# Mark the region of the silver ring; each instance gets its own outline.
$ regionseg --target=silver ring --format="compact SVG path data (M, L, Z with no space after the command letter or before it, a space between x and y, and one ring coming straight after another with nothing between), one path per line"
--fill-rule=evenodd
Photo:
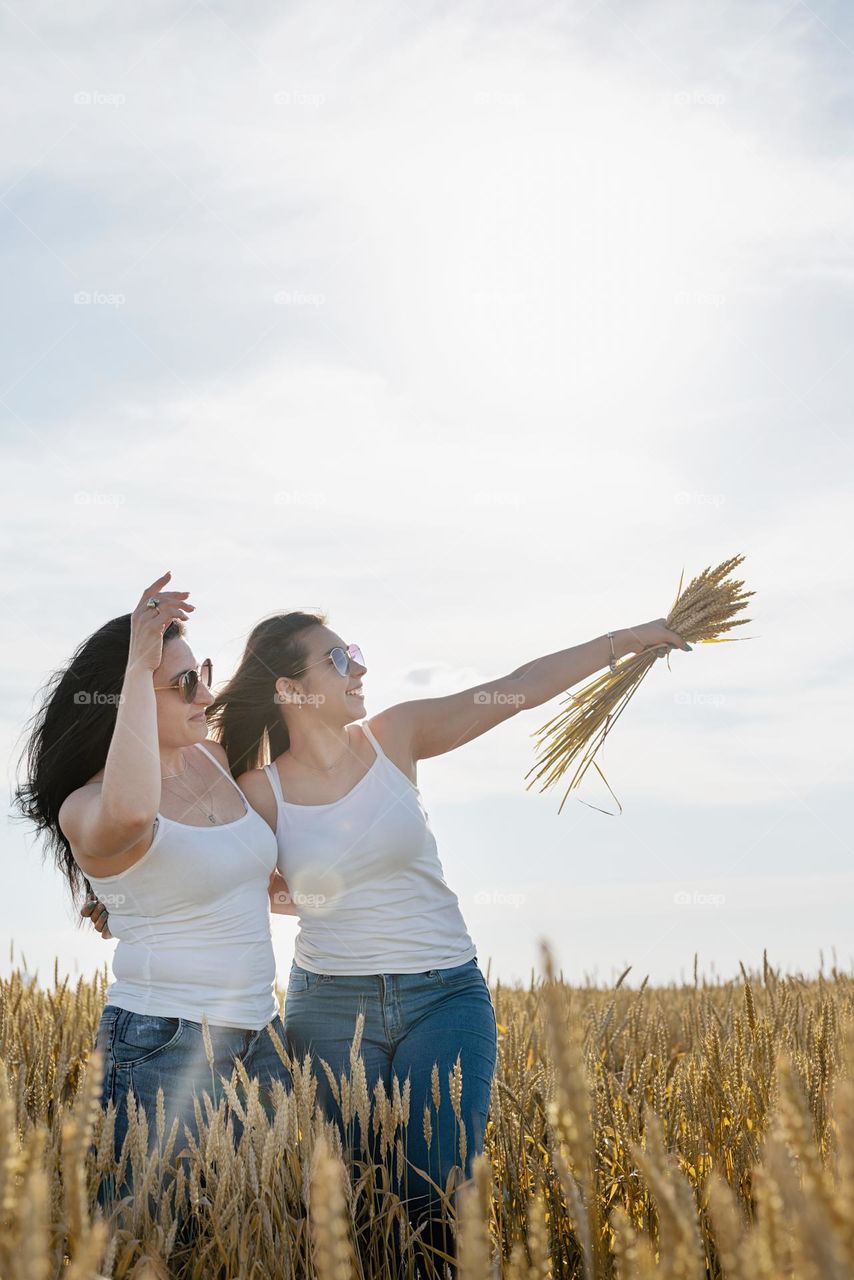
M156 598L152 597L146 601L145 608L157 608L159 603Z

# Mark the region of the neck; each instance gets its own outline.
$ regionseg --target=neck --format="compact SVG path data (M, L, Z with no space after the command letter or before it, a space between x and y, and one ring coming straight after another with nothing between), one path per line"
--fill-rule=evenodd
M323 770L334 765L350 747L350 740L346 725L332 726L320 721L299 722L299 717L305 712L298 712L288 724L290 750L296 760L310 767Z
M187 762L185 758L186 747L160 749L160 768L161 776L182 773L186 766Z

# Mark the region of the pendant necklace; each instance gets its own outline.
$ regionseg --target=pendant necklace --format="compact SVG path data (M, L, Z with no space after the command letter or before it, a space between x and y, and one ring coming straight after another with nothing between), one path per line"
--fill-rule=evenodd
M204 813L210 824L217 824L217 819L214 814L210 811L209 807L202 804L194 797L191 802L195 807L200 808ZM183 772L185 772L190 766L188 759ZM179 777L180 775L167 775L167 777ZM187 799L179 795L177 798Z

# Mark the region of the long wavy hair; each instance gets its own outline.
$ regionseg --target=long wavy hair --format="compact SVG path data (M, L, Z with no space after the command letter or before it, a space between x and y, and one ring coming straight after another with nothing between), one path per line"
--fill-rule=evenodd
M327 619L323 613L292 612L273 615L261 621L252 629L236 671L208 708L206 714L212 735L224 747L233 777L272 761L289 748L289 736L276 695L275 683L280 676L296 677L305 665L307 632L313 627L325 625Z
M51 857L67 879L73 899L92 888L73 857L70 845L59 825L58 816L62 804L71 793L84 785L104 767L115 725L130 648L131 614L125 614L110 620L80 644L67 665L53 673L40 692L40 705L22 730L27 736L19 761L18 776L25 775L16 785L13 804L19 816L32 822L43 840L45 857ZM184 623L174 620L163 633L164 643L184 635Z

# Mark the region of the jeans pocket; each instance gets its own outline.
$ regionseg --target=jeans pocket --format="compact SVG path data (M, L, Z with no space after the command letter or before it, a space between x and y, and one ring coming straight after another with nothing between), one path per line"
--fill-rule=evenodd
M116 1021L112 1047L114 1062L118 1068L133 1066L146 1061L169 1048L178 1041L184 1031L185 1021L179 1017L139 1014L122 1010Z
M475 957L460 965L432 971L438 973L441 984L445 986L453 986L459 984L463 984L474 981L484 981L482 973Z
M93 1046L93 1051L98 1050L106 1056L111 1047L114 1029L118 1016L122 1012L118 1007L106 1005L102 1011Z
M295 994L304 992L308 990L308 985L309 972L293 962L289 974L287 990L287 995Z

